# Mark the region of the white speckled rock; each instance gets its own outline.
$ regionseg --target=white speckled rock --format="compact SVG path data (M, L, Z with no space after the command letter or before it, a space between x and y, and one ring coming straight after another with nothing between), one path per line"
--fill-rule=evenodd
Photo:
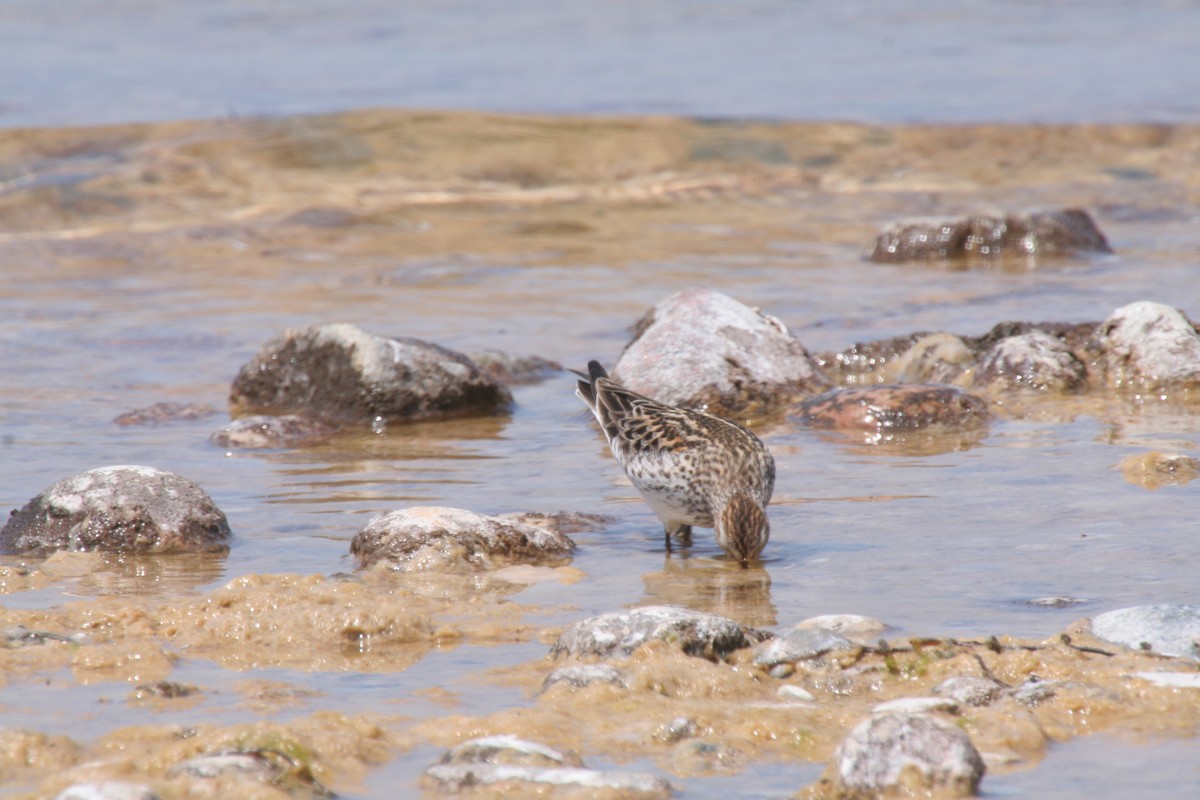
M828 614L808 618L796 624L794 629L820 629L830 631L859 644L875 643L887 629L887 625L879 619L855 614Z
M1200 336L1186 317L1179 310L1161 303L1140 300L1117 309L1100 326L1096 334L1103 352L1108 382L1113 387L1135 390L1159 391L1177 387L1188 388L1200 382Z
M855 727L836 749L832 770L836 796L843 798L874 798L881 796L924 796L930 792L939 797L966 797L975 793L985 772L984 762L967 734L961 728L930 715L889 713L875 715Z
M1168 605L1162 604L1131 607L1103 613L1093 618L1091 624L1092 633L1099 638L1136 650L1148 649L1161 655L1176 657L1184 656L1200 660L1200 605Z
M671 606L645 606L627 611L604 614L575 623L562 633L550 652L556 656L565 654L577 657L593 655L604 657L628 655L647 641L658 640L672 642L689 655L715 659L768 638L770 634L747 627L727 618Z
M706 407L710 412L732 417L748 409L771 406L825 390L829 384L803 346L779 320L711 289L689 289L664 298L638 324L634 340L628 344L612 372L613 378L628 388L664 403L688 407Z
M225 516L200 486L176 474L146 466L120 465L91 470L57 482L12 514L0 532L0 551L28 555L44 555L59 550L140 553L215 552L226 550L232 535Z
M1067 393L1079 390L1085 386L1087 375L1086 367L1060 338L1040 330L1034 330L1027 333L1001 339L981 358L974 382L974 386L1005 390L1020 389L1056 393Z
M332 422L379 426L386 422L491 414L504 411L511 402L511 395L465 355L413 338L387 338L371 334L352 324L321 324L287 332L266 343L249 363L242 366L231 387L230 403L236 417L251 414L298 414Z
M574 549L574 542L564 534L545 528L459 509L440 507L414 507L373 517L353 538L349 549L362 567L387 560L405 571L469 569L490 569L498 564L559 562L567 560Z
M995 701L1005 689L1005 685L993 679L975 676L954 676L939 683L933 690L934 694L943 697L950 698L961 704L975 706L986 706Z

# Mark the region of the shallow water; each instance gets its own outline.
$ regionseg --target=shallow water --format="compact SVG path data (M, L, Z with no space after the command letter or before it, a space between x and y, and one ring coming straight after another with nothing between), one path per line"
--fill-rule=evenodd
M15 509L56 480L106 463L150 464L200 482L227 515L238 540L226 559L113 559L98 570L2 597L7 609L46 608L71 599L113 595L191 596L250 573L332 574L351 570L348 540L374 514L409 505L448 505L485 512L574 510L612 515L609 529L577 535L579 583L541 582L513 596L538 627L557 628L589 615L642 603L678 603L768 628L827 613L866 613L892 625L889 635L1051 636L1079 617L1137 603L1199 603L1194 567L1200 556L1192 522L1198 484L1148 490L1125 480L1117 465L1129 453L1200 450L1200 416L1184 408L1119 401L1045 402L1021 417L1001 416L975 445L943 452L869 447L776 420L755 422L778 460L771 540L762 569L743 571L726 564L706 531L688 553L665 555L657 521L623 478L565 376L514 388L515 406L507 417L364 430L301 450L226 451L207 442L227 416L150 425L118 426L117 415L163 401L208 403L223 411L231 377L262 343L288 326L346 320L382 334L416 336L470 353L493 349L580 365L593 356L614 363L634 321L655 301L685 286L708 285L781 318L814 353L922 329L979 335L1001 321L1097 321L1125 302L1152 298L1198 314L1196 168L1187 158L1197 133L1069 129L1066 160L1041 128L978 131L949 164L929 161L914 141L948 153L960 133L933 130L905 141L898 130L622 121L616 128L638 138L635 159L658 159L716 189L640 195L630 185L664 170L624 166L634 148L608 147L605 127L515 118L433 117L442 134L401 182L393 174L415 127L411 115L383 115L240 126L62 132L6 141L6 174L22 176L0 195L0 348L6 378L0 388L0 509ZM489 669L543 658L547 644L530 642L440 649L395 675L345 674L268 669L239 673L183 657L171 677L213 690L198 707L205 721L226 723L260 717L233 687L252 676L319 693L276 717L327 709L356 713L384 703L416 718L440 713L421 693L435 686L456 695L456 714L485 714L529 699L488 679ZM869 264L860 258L879 226L917 211L952 217L978 207L1078 204L1091 208L1115 255L967 269ZM188 720L189 712L154 713L119 703L126 685L79 685L63 674L43 688L19 679L0 688L6 723L88 740L120 726ZM540 178L497 197L494 163L433 175L463 142L493 139L512 149L494 157ZM379 770L362 796L389 796L437 756L419 747ZM763 768L763 797L799 787L818 772L807 765ZM616 168L562 162L556 144L589 153L596 137ZM729 778L686 778L681 797L726 794ZM1000 178L989 177L987 163L1010 155L987 137L1027 149ZM1037 771L1039 787L1060 791L1051 760ZM545 163L520 147L531 136L549 144ZM1029 604L1046 595L1080 599L1066 609ZM852 141L830 162L815 143ZM877 141L893 141L894 157L870 162ZM1094 770L1122 769L1079 745ZM1008 777L995 796L1024 792L1022 779ZM450 187L439 202L420 201L428 186ZM362 155L326 147L362 141ZM786 152L784 167L759 153ZM561 188L566 202L537 194Z

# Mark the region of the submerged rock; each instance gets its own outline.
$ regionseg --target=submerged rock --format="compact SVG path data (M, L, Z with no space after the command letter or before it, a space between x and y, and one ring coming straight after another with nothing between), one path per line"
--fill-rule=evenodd
M1143 391L1160 391L1177 388L1190 388L1200 383L1200 336L1193 325L1180 311L1165 304L1140 300L1117 309L1101 324L1096 333L1102 352L1109 385L1115 388Z
M377 516L368 522L353 538L349 549L362 568L385 560L407 570L448 569L490 569L497 560L503 563L552 563L566 561L574 549L574 543L564 534L545 528L459 509L440 507L414 507Z
M265 344L251 361L241 368L231 387L230 401L235 414L298 414L336 423L353 423L378 426L379 422L433 419L492 414L504 411L512 401L509 393L465 355L413 338L391 339L373 335L351 324L326 324L288 331Z
M574 624L562 633L550 653L555 656L564 654L576 657L595 656L608 657L628 655L647 641L658 640L675 644L686 654L716 660L736 650L748 647L770 638L771 634L744 626L730 619L672 606L646 606L625 611L603 614Z
M977 429L986 426L990 419L986 402L974 395L954 386L935 384L905 384L855 388L835 389L810 399L800 405L798 419L815 428L865 433L872 442L888 441L898 435L916 432Z
M1057 393L1073 392L1083 388L1087 379L1087 367L1061 339L1040 329L1001 339L981 359L974 381L975 387L991 387L1005 390L1020 389Z
M960 337L947 333L935 333L920 338L896 360L894 368L896 380L901 383L932 384L945 384L954 383L970 373L977 365L975 353Z
M566 666L556 669L549 673L544 680L541 691L544 692L552 686L559 683L565 683L576 688L583 688L589 685L600 683L610 684L622 688L628 688L628 683L624 673L611 666L600 664Z
M1153 491L1163 487L1184 485L1200 476L1200 460L1180 453L1166 453L1158 451L1130 455L1121 460L1119 467L1128 482Z
M1093 618L1091 624L1092 633L1098 638L1136 650L1146 650L1167 656L1178 657L1182 656L1200 660L1200 605L1171 605L1161 604L1131 607L1103 613Z
M293 415L274 416L264 415L253 415L235 420L211 437L212 443L220 447L254 449L301 447L317 443L336 432L336 427L317 419Z
M198 485L178 475L151 467L122 465L95 469L57 482L10 516L0 533L0 551L25 555L45 555L57 550L100 551L135 553L217 552L226 550L232 535L224 514Z
M161 402L147 407L124 413L114 418L113 423L124 426L137 425L156 425L180 420L187 421L204 418L219 413L216 408L206 403L195 403Z
M689 289L672 295L661 301L637 324L634 339L626 347L612 372L614 379L630 389L671 405L706 408L709 412L733 417L748 410L772 406L826 389L829 384L803 346L779 320L720 293L706 289Z
M926 795L966 797L975 793L985 772L984 762L966 733L954 725L927 714L882 713L874 715L855 727L835 751L833 766L833 781L838 797L848 798L905 797Z
M1087 212L1080 208L1002 215L977 215L956 220L908 222L896 225L878 236L868 256L869 260L882 263L978 258L995 258L1007 255L1032 256L1077 253L1109 253L1112 249Z
M754 665L768 668L783 663L793 663L803 660L815 659L831 651L850 651L855 647L847 638L830 630L818 628L796 628L782 635L763 642L755 646L753 660Z
M613 791L626 795L669 796L672 788L667 781L647 773L588 769L577 756L509 735L498 735L469 740L450 750L439 763L428 768L424 775L442 790L457 792L481 785L508 784L533 784L519 789L513 787L514 796L544 795L546 791L560 786L569 793L574 790Z

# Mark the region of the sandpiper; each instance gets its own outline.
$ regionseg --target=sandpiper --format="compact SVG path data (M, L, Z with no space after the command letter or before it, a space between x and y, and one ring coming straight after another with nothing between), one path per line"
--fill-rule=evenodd
M667 551L671 550L672 536L689 545L692 525L714 528L717 541L728 556L744 566L759 556L768 541L770 529L765 509L773 492L775 472L774 460L764 443L750 431L731 421L704 412L665 405L616 384L596 360L588 363L588 373L576 372L581 378L576 393L596 416L616 458L636 488L664 525Z

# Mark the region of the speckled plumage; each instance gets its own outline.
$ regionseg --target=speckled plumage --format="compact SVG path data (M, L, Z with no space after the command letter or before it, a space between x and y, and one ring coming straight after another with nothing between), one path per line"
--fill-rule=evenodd
M773 491L775 470L772 456L760 438L736 423L703 412L664 405L612 382L599 362L590 361L587 374L581 373L576 393L596 416L616 458L634 485L664 525L668 551L673 535L688 543L692 526L713 527L722 550L743 565L758 557L769 538L769 525L765 510Z

